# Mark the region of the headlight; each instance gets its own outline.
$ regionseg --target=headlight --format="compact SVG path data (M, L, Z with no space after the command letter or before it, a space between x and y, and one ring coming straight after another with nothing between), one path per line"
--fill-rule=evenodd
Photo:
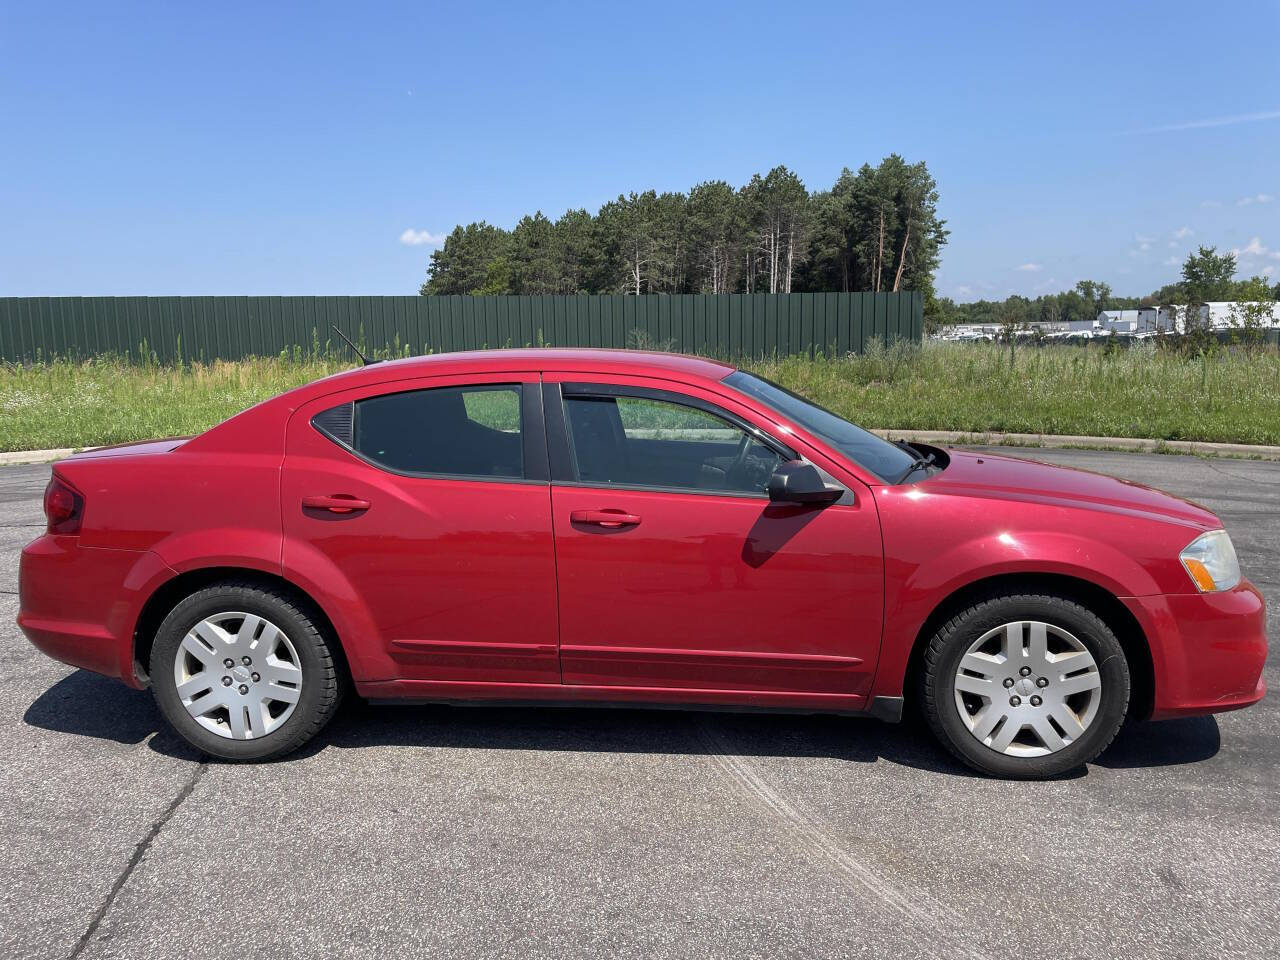
M1201 535L1191 542L1180 554L1180 560L1200 592L1217 592L1231 589L1240 582L1241 575L1237 556L1231 541L1225 530L1218 530Z

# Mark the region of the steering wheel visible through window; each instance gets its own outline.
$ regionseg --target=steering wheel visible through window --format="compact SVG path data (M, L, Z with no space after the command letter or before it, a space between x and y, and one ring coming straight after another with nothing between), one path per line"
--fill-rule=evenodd
M652 487L703 492L722 492L764 496L768 480L782 456L737 422L702 407L656 396L610 393L606 386L588 393L565 392L564 404L576 475L580 481L623 486Z

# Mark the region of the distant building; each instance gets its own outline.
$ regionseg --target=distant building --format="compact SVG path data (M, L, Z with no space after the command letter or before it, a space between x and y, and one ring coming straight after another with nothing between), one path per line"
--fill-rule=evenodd
M1095 328L1104 333L1129 334L1136 333L1142 311L1136 310L1104 310L1099 313Z
M1228 329L1241 326L1241 316L1248 316L1260 320L1263 326L1272 327L1280 326L1280 304L1268 303L1209 302L1201 306L1201 317L1208 320L1209 325L1214 329Z
M1094 328L1102 332L1136 335L1170 332L1185 332L1188 307L1184 305L1167 305L1128 310L1103 310L1099 314ZM1232 329L1241 326L1245 316L1251 315L1260 316L1263 327L1280 327L1280 303L1263 303L1259 304L1219 301L1201 305L1198 312L1201 324L1216 330Z
M1280 303L1260 303L1216 301L1202 304L1198 311L1200 324L1214 330L1225 330L1241 327L1245 317L1255 317L1260 320L1263 327L1280 327ZM1188 307L1184 305L1170 305L1159 308L1160 320L1160 329L1181 332L1185 332Z
M1074 320L1061 321L1055 325L1058 330L1073 333L1086 333L1091 332L1097 328L1098 324L1096 320L1088 319L1078 320Z
M1183 305L1152 306L1133 309L1103 310L1092 320L1031 321L1014 334L1020 338L1038 334L1054 341L1074 341L1114 335L1143 338L1162 333L1185 332L1187 307ZM1242 303L1223 301L1203 304L1199 308L1200 322L1217 331L1241 327L1244 316L1260 317L1262 326L1280 329L1280 303ZM1002 339L1005 334L1004 327L999 324L964 323L946 326L932 334L933 339L948 341L988 341Z

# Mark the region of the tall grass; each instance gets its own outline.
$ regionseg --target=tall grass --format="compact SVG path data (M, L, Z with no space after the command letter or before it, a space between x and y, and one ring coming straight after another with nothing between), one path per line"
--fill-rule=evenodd
M871 345L865 354L832 360L782 359L748 363L748 367L867 427L1075 434L1280 444L1280 355L1274 350L1230 350L1205 358L1186 358L1145 345L1108 353L1099 347L1061 346L1019 349L1012 366L1008 349L988 344L927 344L923 347ZM94 445L196 433L263 399L350 366L337 360L284 357L180 366L132 365L110 357L82 363L55 361L28 367L0 366L0 451Z
M131 365L118 359L107 358L81 363L60 360L29 367L0 367L0 451L112 444L146 438L196 434L261 400L350 366L335 360L301 360L266 358L177 366Z
M753 365L757 372L815 400L846 418L870 427L1094 435L1273 444L1280 443L1280 354L1273 349L1224 350L1213 356L1186 357L1145 344L1110 352L1098 346L1051 346L1019 349L1012 365L1008 348L990 344L927 344L923 347L874 345L863 355L822 362L791 358Z

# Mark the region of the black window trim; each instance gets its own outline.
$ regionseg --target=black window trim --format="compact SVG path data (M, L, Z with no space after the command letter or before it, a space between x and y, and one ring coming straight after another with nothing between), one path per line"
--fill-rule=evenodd
M767 492L752 493L739 490L719 490L688 487L613 483L578 479L567 422L565 400L570 397L618 398L623 397L654 400L693 408L721 419L742 430L786 461L801 459L796 451L749 421L711 402L676 391L630 385L592 382L544 383L542 392L552 483L556 485L615 490L624 490L752 499L768 499Z
M361 461L385 473L408 478L471 482L549 484L551 475L549 464L542 391L537 381L485 381L474 383L443 384L436 386L417 386L371 394L332 405L312 416L309 421L311 427L331 442ZM520 397L523 477L406 471L393 468L370 458L316 422L324 413L341 406L350 406L354 417L354 405L361 400L425 390L507 388L515 387Z

